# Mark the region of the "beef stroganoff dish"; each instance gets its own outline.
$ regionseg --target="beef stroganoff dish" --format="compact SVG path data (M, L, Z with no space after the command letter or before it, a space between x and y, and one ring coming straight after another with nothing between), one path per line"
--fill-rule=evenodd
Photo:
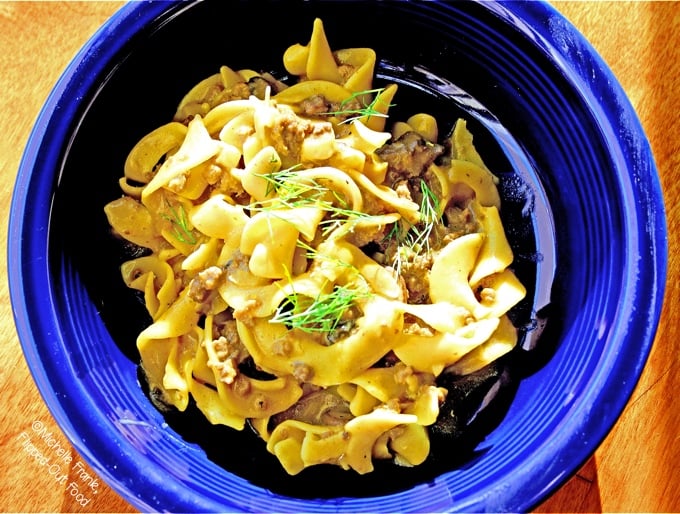
M141 251L121 265L122 280L142 297L152 322L138 335L137 346L153 402L159 407L184 411L192 401L210 423L255 431L288 474L294 475L311 466L329 464L364 475L374 470L375 460L389 460L406 467L421 465L430 453L430 428L437 422L449 392L442 378L472 375L514 349L519 336L507 313L526 296L526 289L512 270L513 256L501 219L498 181L475 148L464 118L456 121L450 134L440 134L436 117L416 110L405 120L390 119L390 109L398 100L398 84L374 87L375 52L369 48L331 49L321 19L316 19L308 45L293 44L282 55L288 80L247 69L235 70L226 66L194 86L178 104L174 119L145 135L130 151L119 183L123 194L103 207L114 234Z

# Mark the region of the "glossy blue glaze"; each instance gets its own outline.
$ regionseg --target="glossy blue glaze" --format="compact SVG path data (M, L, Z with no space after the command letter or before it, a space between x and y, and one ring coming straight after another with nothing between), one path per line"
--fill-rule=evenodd
M231 472L190 432L179 431L151 405L138 381L136 361L124 342L136 328L109 291L117 273L92 229L104 203L115 195L115 182L122 171L121 162L106 163L120 149L97 147L94 161L83 148L98 143L91 129L130 122L129 131L113 131L123 149L172 115L173 102L144 95L144 84L126 90L121 77L130 77L140 48L166 49L165 33L192 16L209 24L210 10L226 4L134 3L124 6L77 55L51 93L30 137L18 174L9 221L8 276L17 329L29 367L49 409L73 445L98 474L134 506L148 511L344 512L527 511L551 493L582 465L610 430L630 396L649 354L660 314L666 273L667 241L662 195L650 147L631 105L609 69L583 37L550 6L539 2L480 3L392 2L365 3L393 21L427 30L440 46L407 47L407 56L366 37L366 46L377 47L383 76L397 79L463 111L488 133L505 158L497 171L506 185L505 200L512 204L514 194L525 204L520 217L530 225L535 247L523 246L521 236L514 238L517 263L533 264L533 311L548 311L548 328L528 355L538 355L527 368L506 414L466 464L408 482L408 486L373 497L340 494L315 500L270 491L246 473ZM179 92L239 55L227 44L218 58L214 49L181 85L164 78L148 89L163 87L174 103ZM308 18L318 12L333 13L339 3L291 2L285 8ZM304 30L280 30L281 48L307 38L309 22L299 21ZM331 38L344 36L357 46L360 35L334 30L331 16L322 15ZM104 191L90 199L76 196L82 181ZM74 236L65 230L77 221L85 227ZM168 68L150 63L150 73L165 74ZM69 205L81 200L83 219ZM225 31L229 17L216 17ZM141 114L135 107L148 104L150 110ZM108 108L111 97L121 102ZM143 99L133 103L136 90Z

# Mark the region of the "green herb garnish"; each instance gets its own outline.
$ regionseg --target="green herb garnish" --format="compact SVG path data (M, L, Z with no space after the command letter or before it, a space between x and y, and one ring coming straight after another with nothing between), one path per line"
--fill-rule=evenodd
M343 320L343 314L361 298L366 298L371 294L367 291L362 291L346 286L335 286L331 293L321 293L314 298L304 295L293 293L286 298L277 309L270 321L272 323L282 323L292 329L299 329L306 332L333 332Z
M422 197L420 207L420 221L419 225L413 226L409 232L411 236L410 247L416 248L425 246L429 252L429 238L432 231L440 219L440 206L439 199L430 188L425 180L420 180L420 188Z
M420 180L421 200L419 214L419 223L410 225L406 228L395 222L390 232L386 235L386 239L396 241L397 247L393 259L392 266L399 275L404 263L423 251L430 252L429 240L432 232L441 219L440 200L424 180Z
M172 215L162 214L162 217L171 223L174 229L173 234L176 239L182 243L192 245L198 241L189 226L184 207L181 203L179 206L179 212L167 201L166 202L171 214Z
M277 195L281 201L286 201L311 192L317 194L318 188L313 184L306 184L299 180L295 180L296 176L296 169L300 166L297 165L290 168L257 175L268 183L264 195L268 196L273 193Z
M347 123L365 117L369 118L372 116L387 118L387 114L381 112L376 109L382 93L385 91L385 88L379 88L377 89L367 90L353 93L352 95L341 102L339 111L325 113L331 116L349 116L339 123L341 124ZM346 108L351 101L370 94L375 94L371 102L367 104L365 103L359 109ZM394 106L391 103L388 107Z
M335 191L321 184L317 180L311 179L300 180L294 168L258 175L268 182L266 193L270 195L273 191L277 197L251 204L250 209L254 211L266 211L275 214L277 209L284 207L290 209L305 207L315 207L329 213L329 217L321 222L324 227L324 236L339 222L370 218L372 215L356 210L347 207L347 201Z

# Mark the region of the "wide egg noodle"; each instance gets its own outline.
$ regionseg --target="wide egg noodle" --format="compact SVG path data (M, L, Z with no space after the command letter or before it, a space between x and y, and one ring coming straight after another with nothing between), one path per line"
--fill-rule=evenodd
M193 341L199 317L192 302L188 298L184 290L171 306L156 320L139 334L137 341L137 345L142 361L142 366L153 395L164 403L174 406L180 410L185 410L188 402L188 382L187 369L184 365L189 353L184 351L187 343Z
M434 220L425 217L420 199L385 182L390 166L376 151L410 131L432 146L440 136L436 118L419 112L385 130L387 115L397 92L396 84L373 90L375 52L368 48L331 49L320 19L315 21L309 44L289 46L282 61L296 83L284 84L266 74L224 67L192 88L180 102L173 120L144 136L130 151L119 183L123 194L104 208L113 232L148 252L122 264L121 275L128 288L139 291L152 321L136 338L142 366L155 404L185 410L192 399L209 422L241 430L249 423L289 475L315 465L333 465L362 474L373 471L375 459L390 459L402 467L424 463L430 452L428 427L436 422L447 391L435 382L442 373L464 375L478 370L515 348L518 334L507 313L525 297L527 291L512 270L513 255L502 226L497 180L484 163L463 120L458 120L449 138L448 152L421 172L437 195ZM474 222L461 234L449 235L433 247L424 239L407 250L426 254L430 263L420 276L427 299L411 304L402 268L386 261L389 244L408 245L408 239L396 239L428 223L439 223L447 208L460 200ZM325 393L344 414L326 419L321 409L313 422L296 414L315 392ZM349 299L330 328L321 328L334 314L326 302L340 291ZM294 322L313 307L329 309L320 320ZM263 94L250 93L249 80L268 82ZM341 109L370 104L372 110L350 116ZM379 248L374 253L361 245L367 236ZM333 112L309 113L321 101Z
M173 269L167 262L154 255L150 255L125 262L121 267L123 279L128 287L144 292L144 299L147 310L152 319L156 320L177 300L178 290Z
M401 323L399 314L391 309L386 301L378 297L368 300L363 307L364 316L357 321L356 330L344 339L330 346L320 345L313 336L302 332L290 332L280 325L273 325L265 319L254 320L251 325L242 322L238 325L241 338L256 362L269 373L286 375L295 373L296 368L302 365L309 369L310 373L309 383L324 387L343 383L372 366L392 348L392 338L400 331Z
M176 153L167 158L156 172L151 180L143 190L142 197L143 202L153 193L163 187L176 191L181 191L187 197L194 201L202 191L200 182L192 187L186 188L190 176L200 177L200 173L194 173L199 166L217 154L220 148L219 143L211 138L200 118L196 117L189 124L185 139Z
M336 427L322 427L292 420L285 421L276 427L267 443L267 449L277 456L288 473L296 474L306 467L321 464L333 464L364 474L374 470L372 459L376 442L387 433L394 449L400 450L397 455L403 455L408 465L418 465L424 460L429 452L429 439L424 429L413 433L407 428L417 422L416 416L409 414L401 414L386 408L377 408L369 413L355 417L342 428ZM401 438L407 439L409 444L399 444ZM393 435L389 432L396 428L400 428Z

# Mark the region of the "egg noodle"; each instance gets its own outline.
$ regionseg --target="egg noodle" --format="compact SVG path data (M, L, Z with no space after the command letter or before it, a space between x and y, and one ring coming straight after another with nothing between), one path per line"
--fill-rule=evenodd
M374 470L374 459L392 459L397 465L414 466L423 462L431 451L427 427L435 423L448 390L436 384L441 373L471 374L515 347L518 335L507 314L527 293L509 267L514 259L499 216L498 181L476 152L464 120L459 120L441 145L436 120L423 112L385 128L398 85L373 88L375 52L367 47L331 51L321 20L316 19L309 44L288 47L282 63L296 83L287 85L268 74L224 67L195 86L180 103L173 120L144 136L129 153L120 182L123 195L104 207L114 233L146 251L122 264L122 276L127 286L141 293L152 322L136 339L143 367L155 404L185 411L191 399L210 422L241 430L250 425L290 475L317 464L331 464L363 474Z

